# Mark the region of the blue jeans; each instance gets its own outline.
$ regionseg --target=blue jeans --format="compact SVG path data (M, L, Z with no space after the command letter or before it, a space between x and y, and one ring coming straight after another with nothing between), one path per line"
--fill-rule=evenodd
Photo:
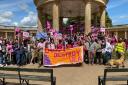
M103 59L103 63L106 64L111 58L112 53L110 52L105 52Z
M20 54L16 54L16 61L17 65L21 65L21 58Z
M3 55L4 54L0 53L0 64L3 64Z
M21 65L21 54L20 50L16 50L15 52L16 62L17 65Z

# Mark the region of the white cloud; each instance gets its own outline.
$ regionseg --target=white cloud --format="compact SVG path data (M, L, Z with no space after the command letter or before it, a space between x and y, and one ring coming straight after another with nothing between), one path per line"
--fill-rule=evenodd
M18 5L20 9L26 12L29 12L29 5L28 7L27 3L22 3Z
M19 25L18 22L13 22L12 25L17 26Z
M113 15L112 20L119 20L117 21L122 20L126 19L124 20L128 19L128 15L117 15L119 16L114 16Z
M110 3L108 7L106 8L111 9L112 9L122 5L128 3L128 0L117 0L116 2L114 1L111 5ZM111 4L111 1L110 2Z
M6 12L0 13L0 24L6 24L11 23L12 19L11 19L13 15L13 12L9 11L4 11Z
M0 8L0 12L2 12L6 10L17 11L19 11L19 6L24 3L27 4L31 3L32 2L34 1L32 0L15 0L15 3L14 0L12 0L12 3L11 0L10 0L8 4L7 0L6 0L2 2L1 1ZM23 6L24 6L24 5L23 4Z
M29 12L29 14L23 18L20 22L20 25L25 26L36 26L37 24L37 15L35 13L31 12Z
M0 17L0 24L10 23L12 20L7 18Z
M123 15L118 18L124 19L128 19L128 15Z
M11 11L6 11L2 13L0 13L1 18L2 17L5 18L9 18L13 16L13 12Z
M128 15L117 15L119 16L114 16L112 17L112 21L113 25L126 24L127 24L128 19Z
M15 7L22 3L29 3L33 1L31 0L16 0L14 4L14 2L8 3L6 3L0 4L0 8L3 9Z
M18 25L27 26L36 26L37 20L36 15L37 17L36 13L30 12L31 9L29 8L32 7L28 5L34 1L32 0L11 0L13 1L3 0L1 3L1 0L0 1L1 5L0 3L0 24L5 25L13 25L18 26L16 25L20 26ZM24 16L26 17L21 18L22 14L21 13L20 15L21 9L23 13L24 12L28 13L28 15ZM16 14L16 13L20 13L18 14ZM15 14L14 16L14 12Z

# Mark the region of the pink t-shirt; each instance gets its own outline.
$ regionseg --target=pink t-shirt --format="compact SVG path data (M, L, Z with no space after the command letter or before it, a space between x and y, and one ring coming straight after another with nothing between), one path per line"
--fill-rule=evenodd
M111 40L111 44L114 45L115 45L115 44L117 41L115 37L112 37Z
M39 50L42 51L42 53L45 48L45 46L46 42L40 43L42 42L38 43L37 47L41 49Z
M44 48L44 44L42 43L38 43L37 47L40 48Z
M2 40L0 40L1 45L2 44Z
M7 44L7 49L9 53L12 53L13 52L13 48L12 45Z

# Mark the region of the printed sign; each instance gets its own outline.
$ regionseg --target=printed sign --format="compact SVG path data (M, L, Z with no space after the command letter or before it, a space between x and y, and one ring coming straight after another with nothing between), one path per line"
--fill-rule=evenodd
M74 47L76 48L62 49L64 50L54 49L56 50L45 49L45 51L43 61L44 66L56 66L64 64L73 64L82 63L83 61L83 47Z
M23 32L23 37L28 38L29 37L29 33L27 32Z

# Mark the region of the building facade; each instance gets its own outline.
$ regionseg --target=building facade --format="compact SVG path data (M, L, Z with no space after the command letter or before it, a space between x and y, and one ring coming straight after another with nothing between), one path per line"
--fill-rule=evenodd
M60 25L60 17L63 18L75 17L80 16L84 16L85 18L85 20L84 25L85 23L84 33L87 34L91 31L91 24L92 26L91 20L93 19L92 15L95 13L96 17L98 15L100 18L100 25L101 27L105 27L105 21L106 5L108 2L108 0L34 0L35 5L37 6L38 16L38 31L42 31L42 27L43 23L42 16L44 16L46 14L50 15L51 17L52 15L52 27L58 31L59 31Z
M15 37L15 28L17 27L13 26L2 26L1 24L0 29L0 37L2 37L8 39L15 39L16 35ZM22 31L27 30L29 31L31 35L35 35L37 31L37 27L19 27Z
M118 25L120 26L116 26L109 28L108 28L105 30L109 32L109 34L115 34L117 37L118 38L128 39L128 25Z

